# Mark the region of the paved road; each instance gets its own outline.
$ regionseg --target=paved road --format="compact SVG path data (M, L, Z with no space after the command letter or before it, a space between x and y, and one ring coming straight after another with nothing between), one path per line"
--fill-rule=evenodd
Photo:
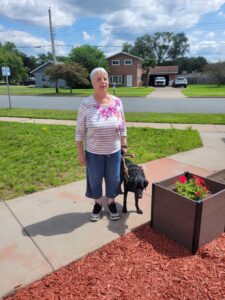
M126 97L122 98L124 106L124 110L127 112L166 112L207 113L225 113L225 98L179 98L175 99L155 98L130 98ZM52 109L77 110L81 101L83 97L65 97L29 96L11 96L12 107L26 108L45 109ZM0 95L0 107L3 108L9 107L8 96Z

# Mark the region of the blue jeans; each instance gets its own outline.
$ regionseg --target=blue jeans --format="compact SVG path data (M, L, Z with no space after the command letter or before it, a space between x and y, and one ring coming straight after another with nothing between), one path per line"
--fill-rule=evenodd
M103 178L105 179L106 191L106 197L113 198L120 194L120 175L121 153L120 149L119 151L109 155L104 155L94 154L86 151L86 157L87 165L86 163L87 182L86 197L96 199L102 197L102 186Z

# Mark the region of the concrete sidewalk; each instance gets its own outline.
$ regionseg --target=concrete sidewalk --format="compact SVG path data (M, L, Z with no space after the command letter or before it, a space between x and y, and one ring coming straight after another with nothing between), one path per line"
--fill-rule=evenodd
M85 180L80 181L14 199L0 203L0 217L2 226L0 228L0 273L2 274L0 284L0 297L12 292L17 289L34 281L55 270L70 263L95 250L126 233L138 226L150 221L151 193L151 183L179 174L185 171L190 171L199 175L206 176L225 168L225 126L199 125L199 129L204 147L150 162L143 165L144 170L150 183L139 206L145 211L143 215L135 214L134 195L130 194L128 201L128 214L122 214L119 221L111 221L105 211L102 219L96 223L88 222L93 202L84 197L85 187ZM119 211L122 211L122 195L117 198Z
M195 124L183 124L159 123L155 123L133 122L126 122L127 127L145 127L156 128L167 129L172 127L174 128L181 129L185 129L190 128L198 130L200 132L225 132L225 125L221 125ZM0 121L7 122L13 122L26 123L37 124L56 125L76 126L76 121L68 120L45 119L24 118L10 117L9 117L0 117Z

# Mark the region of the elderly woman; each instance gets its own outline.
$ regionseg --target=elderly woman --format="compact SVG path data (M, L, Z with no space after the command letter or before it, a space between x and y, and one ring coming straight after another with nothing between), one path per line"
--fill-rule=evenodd
M94 91L93 95L84 99L81 103L78 113L76 133L76 139L78 151L78 159L81 165L86 165L87 182L86 197L94 199L95 202L90 221L99 221L102 210L102 183L104 177L105 183L105 190L108 203L108 210L110 219L115 220L119 219L119 215L116 208L115 198L120 192L120 174L121 148L125 153L127 149L126 128L122 103L120 99L107 93L109 85L108 74L104 68L96 68L91 72L90 77Z

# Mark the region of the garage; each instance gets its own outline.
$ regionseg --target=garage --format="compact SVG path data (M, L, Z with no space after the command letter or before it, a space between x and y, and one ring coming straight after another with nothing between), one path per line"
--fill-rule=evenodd
M149 83L147 84L150 86L154 86L155 78L161 76L165 77L166 81L166 85L168 86L176 77L178 73L178 66L157 66L155 67L150 69Z

